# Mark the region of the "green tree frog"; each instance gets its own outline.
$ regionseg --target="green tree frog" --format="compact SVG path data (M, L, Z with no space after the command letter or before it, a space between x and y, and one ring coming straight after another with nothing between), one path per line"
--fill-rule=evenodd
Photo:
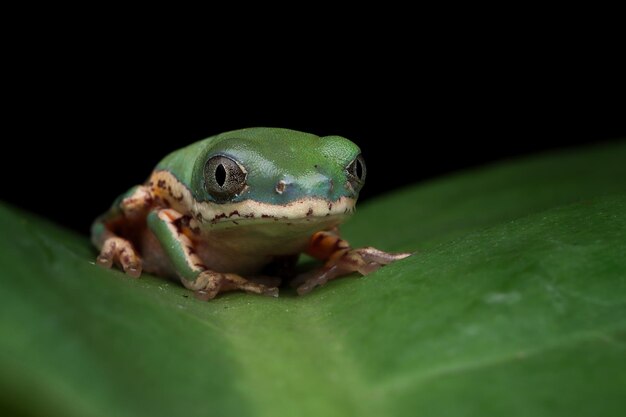
M354 249L338 235L338 227L352 212L366 176L365 164L358 147L348 139L338 136L321 137L297 131L275 128L250 128L220 134L189 145L166 156L156 167L145 184L134 187L117 199L110 210L96 220L92 227L92 241L100 251L97 263L105 267L117 265L132 277L139 277L143 271L162 276L175 277L202 299L212 299L220 292L238 290L278 297L278 285L287 278L300 296L334 278L355 272L366 275L391 262L407 257L407 253L392 254L370 247ZM295 264L300 253L306 253L324 262L322 267L295 276Z

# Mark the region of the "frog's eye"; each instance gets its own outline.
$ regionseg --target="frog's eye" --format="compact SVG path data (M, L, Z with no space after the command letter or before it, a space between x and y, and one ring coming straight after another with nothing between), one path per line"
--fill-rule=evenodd
M246 172L242 166L231 158L221 155L211 157L206 163L204 170L205 188L218 202L223 202L229 200L241 192L246 187Z
M359 154L346 168L347 175L348 181L350 185L354 190L356 192L360 191L364 183L366 176L366 168L365 163L363 157Z

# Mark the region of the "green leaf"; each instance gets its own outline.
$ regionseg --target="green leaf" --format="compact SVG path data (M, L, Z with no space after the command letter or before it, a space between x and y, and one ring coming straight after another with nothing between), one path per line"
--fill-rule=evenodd
M570 416L625 415L626 405L626 142L499 164L409 188L364 205L343 232L356 245L373 245L386 250L412 250L418 253L366 277L339 279L303 298L287 293L277 299L233 293L209 302L199 302L176 283L147 276L137 281L93 265L95 255L87 239L6 206L0 206L0 403L6 414L60 416L384 416L445 415Z

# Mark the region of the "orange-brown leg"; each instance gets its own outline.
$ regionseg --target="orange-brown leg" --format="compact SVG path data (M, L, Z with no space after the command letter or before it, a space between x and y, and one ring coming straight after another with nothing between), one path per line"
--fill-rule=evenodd
M403 259L411 255L410 253L389 253L370 247L354 249L334 231L323 231L314 234L311 238L306 252L310 255L325 262L323 267L300 275L291 283L296 287L299 295L306 294L318 286L323 285L331 279L357 272L363 275L368 275L381 267L397 260Z
M114 263L120 266L127 275L136 278L140 276L142 271L142 262L140 257L134 249L131 243L127 240L117 236L110 232L106 231L103 236L103 242L99 256L97 258L97 263L103 267L110 268Z
M116 224L134 222L145 215L152 201L152 196L148 188L144 186L135 186L125 194L121 196L106 214L97 219L92 229L92 241L101 250L96 262L103 267L109 268L114 264L119 265L125 273L135 278L140 276L142 271L142 260L129 240L117 235L113 230Z

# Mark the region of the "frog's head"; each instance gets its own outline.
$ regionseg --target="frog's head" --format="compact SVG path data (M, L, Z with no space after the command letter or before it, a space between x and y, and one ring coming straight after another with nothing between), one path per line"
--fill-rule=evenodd
M292 220L305 219L312 221L320 218L341 216L351 213L365 180L365 165L358 146L349 140L339 136L320 137L310 134L285 129L269 128L251 128L224 133L201 142L189 151L194 153L193 167L187 179L197 209L201 212L204 219L214 223L242 219Z

